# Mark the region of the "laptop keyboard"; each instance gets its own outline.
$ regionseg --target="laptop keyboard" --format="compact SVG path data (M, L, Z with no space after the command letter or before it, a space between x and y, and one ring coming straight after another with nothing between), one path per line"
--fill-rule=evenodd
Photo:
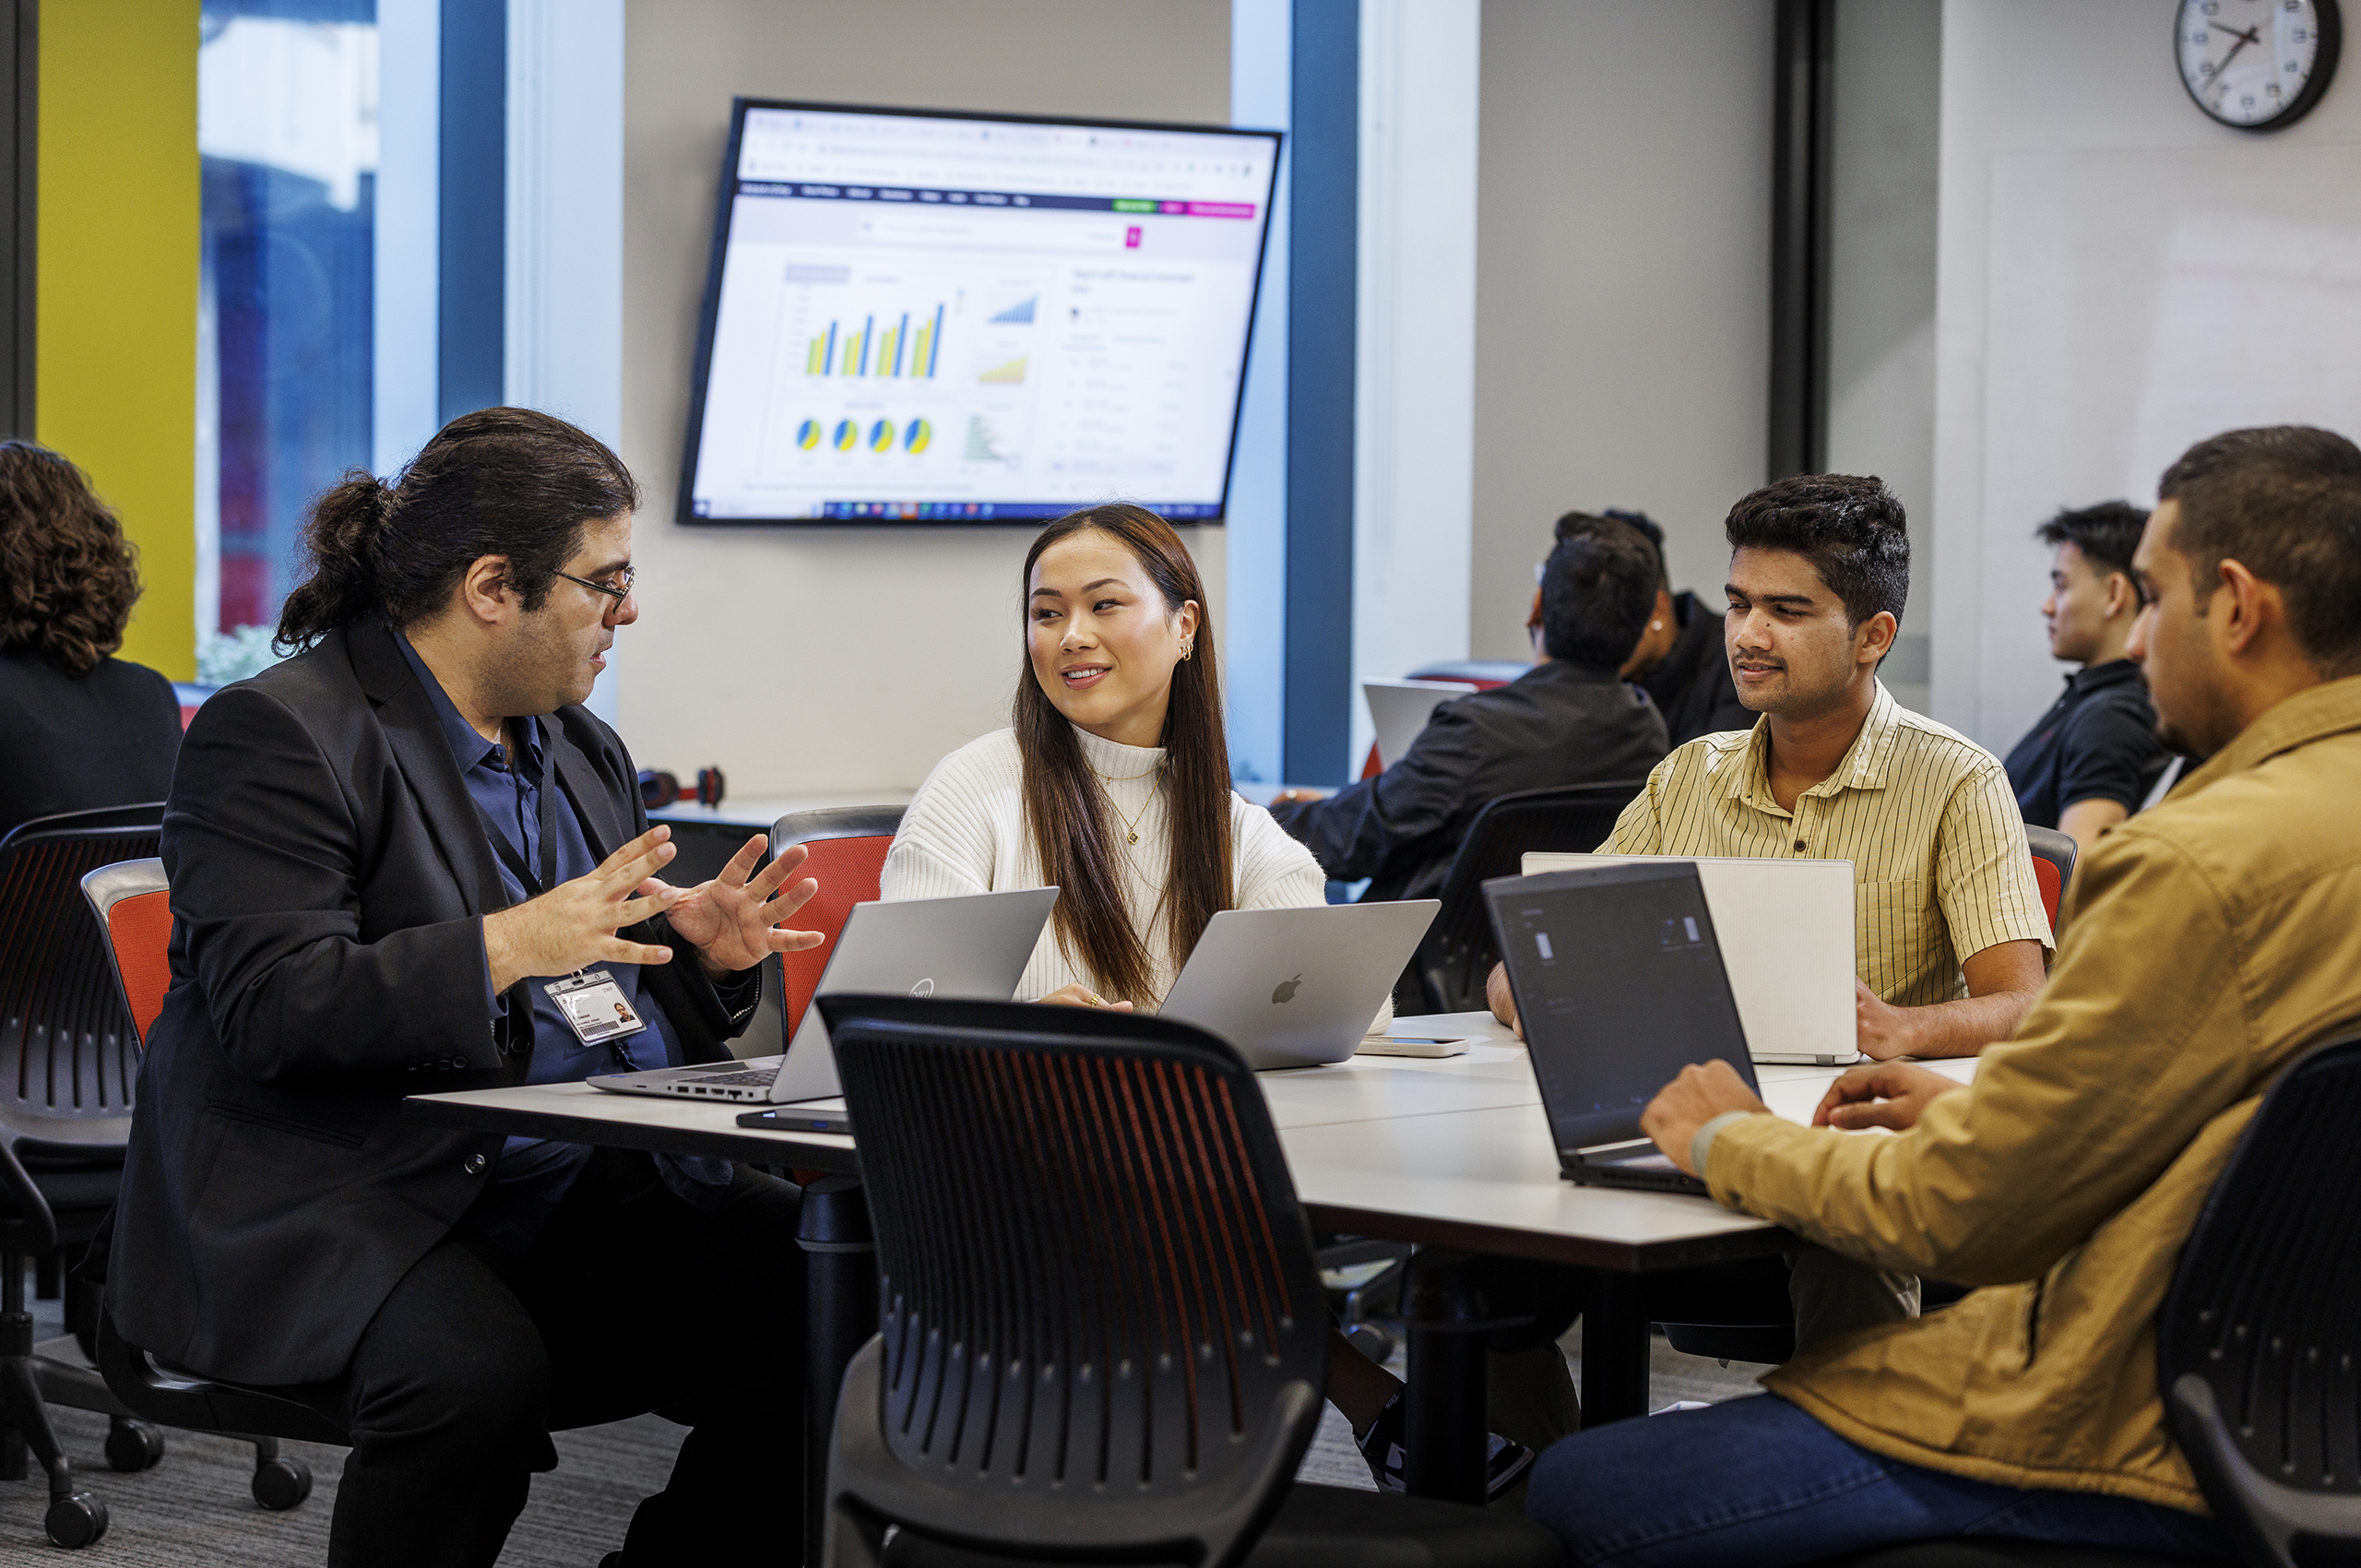
M766 1070L738 1072L698 1076L682 1081L695 1087L768 1087L775 1080L777 1069L774 1067Z

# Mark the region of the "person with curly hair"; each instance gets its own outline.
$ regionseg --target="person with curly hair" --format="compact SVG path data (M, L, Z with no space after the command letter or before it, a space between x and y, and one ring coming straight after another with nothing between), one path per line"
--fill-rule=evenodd
M140 589L134 550L115 516L70 460L38 445L0 441L0 837L30 819L67 812L163 800L169 786L182 734L178 699L169 680L152 669L113 657Z

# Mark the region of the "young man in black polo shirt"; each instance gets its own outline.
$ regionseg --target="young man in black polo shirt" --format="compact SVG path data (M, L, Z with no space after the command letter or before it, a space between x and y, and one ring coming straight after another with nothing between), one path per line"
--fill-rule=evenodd
M2060 514L2037 529L2038 538L2054 548L2050 594L2042 605L2054 658L2080 665L2056 704L2009 754L2005 764L2025 823L2066 831L2086 857L2103 831L2136 811L2166 761L2147 688L2137 664L2126 657L2126 642L2144 601L2130 570L2148 514L2126 502L2117 501Z

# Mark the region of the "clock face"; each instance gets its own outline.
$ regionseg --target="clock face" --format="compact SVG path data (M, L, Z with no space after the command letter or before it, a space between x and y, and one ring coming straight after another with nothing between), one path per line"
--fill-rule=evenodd
M2335 66L2341 38L2341 20L2335 0L2180 0L2175 44L2182 80L2199 107L2218 122L2243 130L2268 131L2292 124L2319 101Z

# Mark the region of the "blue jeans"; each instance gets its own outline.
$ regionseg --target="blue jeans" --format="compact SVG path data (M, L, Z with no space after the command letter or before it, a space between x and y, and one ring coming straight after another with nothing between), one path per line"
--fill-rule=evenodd
M2227 1562L2234 1556L2225 1533L2210 1518L2110 1495L2023 1489L1980 1482L1879 1456L1845 1440L1788 1401L1769 1396L1743 1397L1701 1410L1625 1420L1562 1439L1540 1455L1531 1474L1525 1511L1558 1535L1577 1564L1647 1568L1746 1563L1754 1568L1809 1563L1869 1548L1934 1538L1980 1536L2085 1545Z

